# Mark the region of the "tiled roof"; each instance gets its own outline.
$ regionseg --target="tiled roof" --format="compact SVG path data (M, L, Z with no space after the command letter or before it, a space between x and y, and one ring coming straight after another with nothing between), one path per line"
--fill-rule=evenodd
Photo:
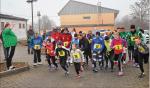
M27 19L23 18L10 15L2 14L0 14L0 18L8 19L15 20L27 21Z

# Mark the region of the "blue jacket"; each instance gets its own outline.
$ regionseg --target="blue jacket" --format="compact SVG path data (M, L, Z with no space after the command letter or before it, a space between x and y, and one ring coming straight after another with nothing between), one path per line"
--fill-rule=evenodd
M42 48L42 45L43 41L41 36L36 37L38 38L33 37L31 40L31 46L33 49L35 45L40 45L40 48Z
M77 39L73 38L71 43L74 44L80 45L79 44L79 39Z
M72 44L76 44L78 49L79 47L79 39L77 39L73 38L71 44L72 45ZM72 47L73 46L71 46L71 47Z
M103 51L105 46L104 43L104 39L101 37L96 38L98 37L94 37L92 40L92 42L91 47L92 51L96 52L100 51L101 53Z

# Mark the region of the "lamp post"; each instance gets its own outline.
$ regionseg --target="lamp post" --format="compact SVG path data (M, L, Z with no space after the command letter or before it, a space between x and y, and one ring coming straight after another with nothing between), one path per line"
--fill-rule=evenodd
M39 10L37 13L37 15L39 19L39 35L40 33L40 18L41 14Z
M33 2L36 2L38 0L27 0L27 3L31 3L31 7L32 19L32 29L34 32L34 28L33 19Z

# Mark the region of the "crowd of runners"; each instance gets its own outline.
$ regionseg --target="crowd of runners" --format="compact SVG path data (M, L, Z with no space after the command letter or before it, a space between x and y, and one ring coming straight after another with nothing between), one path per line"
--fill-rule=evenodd
M64 71L65 75L69 75L69 70L68 68L72 65L74 65L77 76L77 78L80 78L82 72L88 67L92 67L92 71L95 73L99 72L98 71L110 69L112 73L114 70L114 65L118 66L118 76L123 76L125 70L123 70L123 65L130 63L131 64L135 67L140 68L141 72L139 76L140 78L144 77L144 70L143 63L148 63L149 53L149 49L147 45L143 43L143 39L142 35L143 31L142 29L138 29L134 26L136 25L131 25L130 30L130 31L126 32L124 27L119 27L115 30L111 32L107 32L104 34L98 31L94 34L92 31L88 31L88 33L85 33L84 30L78 32L74 29L71 31L68 30L68 28L61 29L57 28L54 28L53 31L49 32L44 32L42 36L38 33L34 33L33 30L28 30L28 40L27 38L28 46L28 54L33 54L34 59L33 61L33 65L36 66L40 64L42 64L41 59L41 49L45 47L45 52L47 63L48 61L49 69L52 70L58 70L59 66L59 64ZM7 65L8 69L12 69L10 59L12 59L14 52L16 44L16 36L12 33L11 32L11 28L10 30L9 25L7 25L3 32L1 37L3 42L4 50L6 50L5 59L6 57ZM8 40L10 36L14 36L13 38L8 41ZM8 54L10 47L12 52ZM10 46L10 45L12 41L12 46Z

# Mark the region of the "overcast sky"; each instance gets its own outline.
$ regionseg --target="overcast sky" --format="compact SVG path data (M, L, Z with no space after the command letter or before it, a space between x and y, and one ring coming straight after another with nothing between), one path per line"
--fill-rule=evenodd
M59 11L69 0L38 0L38 1L34 3L34 16L35 20L34 20L36 23L37 19L37 11L40 11L41 13L41 15L45 15L49 16L50 19L54 20L57 25L60 25L59 18L57 14ZM26 2L26 0L0 0L1 2L1 12L5 14L8 14L16 16L23 17L29 19L29 24L31 21L31 8L30 10L31 5ZM117 19L119 19L124 16L128 14L130 14L130 8L129 10L130 5L134 3L134 2L138 0L99 0L100 1L102 6L105 7L111 8L114 9L121 11L120 12ZM96 5L98 0L76 0L77 1L83 2L91 4L95 4Z

